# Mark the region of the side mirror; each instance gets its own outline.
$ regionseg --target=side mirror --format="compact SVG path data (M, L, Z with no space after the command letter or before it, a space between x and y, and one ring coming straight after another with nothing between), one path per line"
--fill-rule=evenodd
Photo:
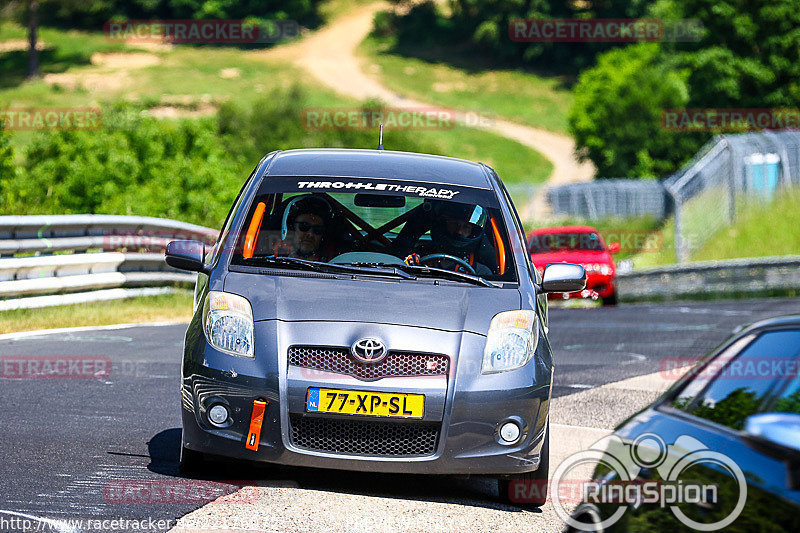
M745 428L740 434L748 446L766 455L784 462L787 468L787 476L786 483L789 490L800 490L800 414L788 413L765 413L750 416L745 421Z
M749 416L745 421L745 427L741 435L749 445L760 450L768 455L784 460L791 459L800 460L800 414L788 413L766 413Z
M579 265L567 263L551 263L546 266L543 274L542 291L546 293L568 293L581 291L586 287L586 273L583 267Z
M620 243L614 242L613 243L609 243L608 248L609 253L614 254L619 252L621 248Z
M203 272L205 269L204 260L204 245L201 241L187 240L170 241L166 247L165 259L167 264L178 269L196 272Z

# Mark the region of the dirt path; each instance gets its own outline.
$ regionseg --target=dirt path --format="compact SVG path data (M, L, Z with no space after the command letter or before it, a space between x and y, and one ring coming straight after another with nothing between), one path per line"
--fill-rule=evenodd
M387 8L387 4L377 2L346 15L319 31L292 45L277 48L267 53L272 57L290 60L300 65L322 82L339 92L358 99L379 98L389 106L398 107L425 107L431 104L404 97L390 90L364 71L363 61L356 55L356 49L370 31L374 14L379 10ZM539 151L553 163L553 171L546 184L551 185L590 181L594 174L594 167L589 163L579 163L574 156L575 145L571 137L499 119L485 128Z

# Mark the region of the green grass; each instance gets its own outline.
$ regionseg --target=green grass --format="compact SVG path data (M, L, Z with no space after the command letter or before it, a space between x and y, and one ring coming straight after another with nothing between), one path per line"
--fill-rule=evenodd
M457 125L453 130L417 132L420 140L432 142L439 150L441 154L485 163L495 169L505 183L544 182L552 171L552 163L538 152L515 141L493 133ZM387 131L384 135L384 146L391 150L391 135Z
M177 291L167 294L109 301L33 309L23 309L0 312L0 334L43 329L117 324L124 323L140 323L160 321L190 321L192 314L192 293L188 291Z
M736 220L734 224L719 231L710 239L692 256L692 260L704 260L791 255L800 255L800 193L793 191L778 191L775 199L770 202L750 197L748 202L739 207Z
M100 34L43 28L42 37L55 57L65 58L56 64L43 61L43 71L103 79L88 87L79 83L76 87L49 84L42 80L28 82L18 79L0 86L0 106L21 107L80 107L110 105L120 100L131 101L149 107L170 106L187 113L204 108L213 113L215 105L231 99L245 106L256 102L277 87L287 87L299 81L306 92L308 105L314 107L340 107L361 105L357 101L343 97L318 83L298 68L285 62L272 60L261 51L246 51L234 47L216 46L182 46L144 51L121 43L110 43ZM419 138L441 154L485 162L494 167L506 182L543 181L552 172L552 164L539 153L514 141L492 133L464 127L447 130L418 132ZM158 63L140 68L92 66L90 56L97 52L135 52L152 54L158 58ZM24 38L25 30L7 22L0 27L0 40ZM11 134L12 145L18 149L28 144L39 133L22 131ZM348 6L337 1L330 4L336 12L342 12ZM221 76L223 69L236 69L236 77ZM391 150L391 135L387 134L385 145ZM0 53L0 64L4 63L8 53Z
M464 110L498 115L511 121L560 133L567 133L567 114L572 102L571 92L564 87L561 79L543 77L532 73L518 70L497 70L476 64L474 68L455 66L455 59L450 62L447 50L421 50L413 56L393 52L392 39L369 37L360 45L359 52L372 64L377 65L378 74L383 84L400 94L433 104Z
M635 269L640 269L650 267L673 264L677 262L675 251L674 226L674 219L671 217L664 221L663 225L657 230L659 232L661 245L657 250L638 253L631 258Z
M736 220L733 225L727 225L717 231L690 257L690 261L702 261L757 257L792 255L800 255L800 193L793 191L779 191L777 197L771 201L762 200L752 197L738 199ZM643 268L675 263L674 219L670 217L659 230L662 237L661 251L654 253L641 253L633 257L634 268ZM696 232L702 232L701 222L708 221L708 213L703 214L704 209L716 213L720 212L720 202L727 201L717 196L702 194L700 200L687 208L687 214L693 222L692 228Z
M69 31L41 28L39 38L45 44L39 55L41 74L60 73L79 65L89 65L92 54L99 52L113 52L122 50L125 45L107 40L102 33L90 33L78 31ZM23 50L13 50L0 53L0 90L16 87L23 83L27 74L28 58L27 48ZM27 39L27 30L16 24L6 22L0 24L0 41ZM8 102L0 92L0 102Z

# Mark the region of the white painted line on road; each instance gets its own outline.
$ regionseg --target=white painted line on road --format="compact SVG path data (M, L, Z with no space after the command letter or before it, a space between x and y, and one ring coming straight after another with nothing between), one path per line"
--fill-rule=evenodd
M14 340L29 337L36 337L44 335L101 330L111 330L126 329L136 327L157 327L189 324L185 321L161 321L159 322L152 322L116 324L112 325L75 327L38 330L0 334L0 340Z
M691 364L685 366L667 371L662 371L626 379L602 385L602 388L611 389L616 389L663 393L668 389L681 377L690 370Z

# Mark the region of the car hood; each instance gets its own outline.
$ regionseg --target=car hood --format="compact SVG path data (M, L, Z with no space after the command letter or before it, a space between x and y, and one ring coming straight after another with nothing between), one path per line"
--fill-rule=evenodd
M579 264L588 263L603 263L612 264L612 260L610 255L607 250L597 251L590 251L583 250L579 251L563 251L546 253L530 254L532 263L537 267L543 267L550 263L566 262Z
M424 282L363 279L322 279L311 277L275 276L229 272L225 278L224 291L245 296L252 303L254 320L355 322L378 323L411 326L459 332L466 331L486 336L492 316L502 311L521 309L521 294L517 288L492 288L445 282L438 285Z

